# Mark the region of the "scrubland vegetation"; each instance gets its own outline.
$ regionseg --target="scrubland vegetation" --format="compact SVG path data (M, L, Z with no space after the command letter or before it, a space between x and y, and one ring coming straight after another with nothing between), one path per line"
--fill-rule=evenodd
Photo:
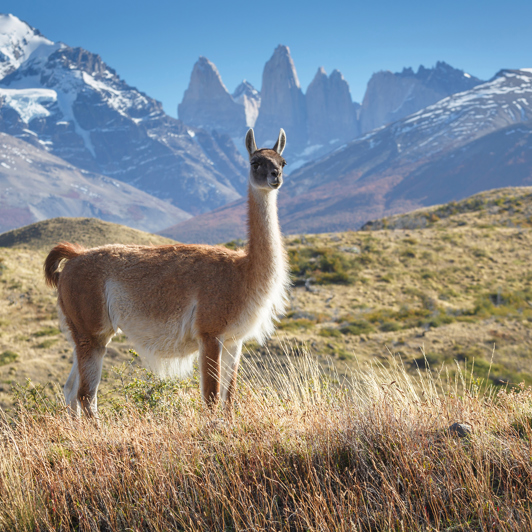
M234 416L204 411L196 380L164 382L138 368L124 334L112 339L105 362L100 398L102 417L101 427L68 418L58 392L70 369L71 349L58 328L54 293L44 286L41 267L53 235L37 227L37 234L17 233L0 250L0 403L6 410L1 424L0 469L0 530L410 530L532 530L532 273L532 190L512 189L481 194L467 200L379 221L358 232L286 237L293 281L289 311L266 346L247 345ZM98 246L106 230L83 224L72 237L60 223L61 238ZM124 242L152 238L127 232ZM470 429L449 430L454 423L468 424ZM113 240L120 241L120 230L113 226Z

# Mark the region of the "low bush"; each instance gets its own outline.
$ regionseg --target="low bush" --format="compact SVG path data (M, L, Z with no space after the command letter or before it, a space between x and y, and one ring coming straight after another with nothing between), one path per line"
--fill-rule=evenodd
M289 256L292 275L295 277L296 284L304 283L308 278L312 278L313 282L317 284L352 284L354 281L353 273L356 268L356 264L355 259L347 256L347 254L336 251L330 248L320 247L321 248L302 247L297 249L289 249Z
M340 333L347 334L356 335L369 334L375 331L375 329L367 320L361 319L352 321L340 327Z
M333 328L323 328L321 329L320 329L318 334L323 337L341 337L342 335L341 331L337 329Z
M11 350L4 350L0 355L0 366L6 365L11 363L17 360L19 356L17 353Z

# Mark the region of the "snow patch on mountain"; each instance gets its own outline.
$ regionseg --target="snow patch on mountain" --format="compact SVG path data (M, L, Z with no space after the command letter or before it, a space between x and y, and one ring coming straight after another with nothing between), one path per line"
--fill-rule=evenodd
M0 79L4 77L16 69L23 63L31 57L44 57L63 46L61 43L54 43L41 35L38 31L11 14L0 14Z
M118 178L158 197L172 201L187 211L198 212L218 207L239 197L245 190L245 163L228 137L219 132L203 131L165 115L160 103L127 84L99 56L81 48L72 48L60 43L52 43L36 30L12 16L0 15L0 124L1 130L46 150L80 168ZM226 99L242 116L242 127L245 131L244 111L226 90Z
M403 143L409 146L408 152L411 156L422 157L447 149L451 146L463 143L510 124L532 120L532 73L523 70L504 70L498 73L494 79L466 91L452 95L415 113L391 126L395 138L402 137ZM422 142L412 142L421 135L424 137Z
M28 124L32 119L50 116L50 111L45 105L49 106L57 101L57 94L54 90L46 89L4 89L0 88L0 101L3 101L3 104L15 110L20 116L23 121Z

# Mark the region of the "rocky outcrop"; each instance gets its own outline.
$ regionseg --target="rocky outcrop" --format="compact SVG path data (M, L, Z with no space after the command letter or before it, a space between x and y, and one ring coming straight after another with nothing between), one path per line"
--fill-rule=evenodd
M389 71L376 72L369 81L360 112L360 126L363 133L405 117L442 99L452 94L471 89L483 81L443 62L438 62L434 68L428 69L420 66L416 74L411 68L405 68L401 73L393 73Z
M215 130L235 136L239 136L245 134L247 118L244 106L235 102L223 83L216 66L205 57L200 57L194 66L189 85L184 95L183 100L178 106L178 117L185 123L210 131Z
M357 110L359 105L352 102L348 84L337 69L328 77L322 68L318 71L305 96L301 89L294 64L287 46L279 45L264 68L261 94L245 79L232 94L233 106L229 103L229 94L225 88L215 66L203 57L194 68L193 75L183 101L179 106L179 115L185 122L211 130L226 131L234 139L243 138L243 128L233 129L224 126L221 118L227 115L226 110L239 106L245 117L245 128L254 127L259 141L265 145L277 138L280 126L286 130L289 141L287 148L288 157L292 160L292 169L321 156L356 137L359 131ZM226 119L226 124L232 123L230 119Z
M323 145L344 143L355 138L358 132L358 126L355 107L352 101L348 84L337 69L328 77L324 69L320 68L308 88L306 94L307 122L308 142L311 146L316 144Z
M288 46L279 45L275 50L270 60L266 63L263 71L260 112L255 125L255 134L260 145L274 142L277 138L281 127L285 129L288 138L287 149L292 152L304 149L307 141L306 122L306 111L305 98L301 89L296 70Z
M232 96L235 102L244 107L247 127L254 127L258 116L261 102L260 93L254 88L252 84L245 80L243 80L241 84L236 88Z

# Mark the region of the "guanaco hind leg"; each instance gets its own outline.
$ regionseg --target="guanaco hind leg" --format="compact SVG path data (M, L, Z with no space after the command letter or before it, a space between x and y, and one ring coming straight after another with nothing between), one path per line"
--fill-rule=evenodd
M79 385L77 393L77 398L81 405L83 412L89 417L97 417L97 392L101 377L104 356L106 351L105 345L96 347L90 346L82 350L77 346L79 377Z
M79 371L77 361L76 350L74 347L73 356L73 365L69 376L63 389L65 397L66 404L69 408L72 415L78 417L81 415L80 403L77 398L77 393L79 386Z

